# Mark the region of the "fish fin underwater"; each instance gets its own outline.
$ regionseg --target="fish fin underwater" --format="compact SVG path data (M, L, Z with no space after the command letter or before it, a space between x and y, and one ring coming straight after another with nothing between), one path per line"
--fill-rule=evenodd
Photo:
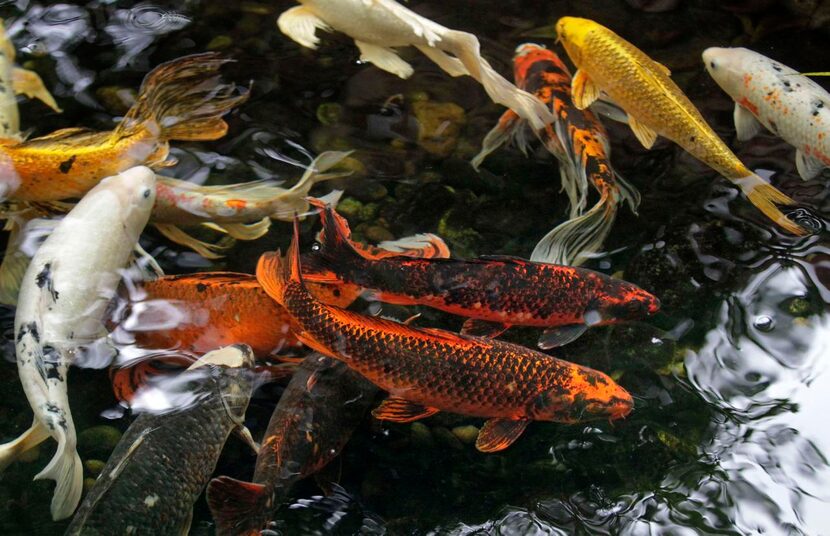
M500 419L494 418L486 421L479 432L475 445L477 449L481 452L489 453L501 451L507 448L511 445L522 435L530 421L528 420L516 420Z
M411 77L414 72L414 68L408 63L402 59L394 49L358 40L355 40L355 44L361 53L360 60L374 65L380 69L395 75L403 79Z
M441 411L433 407L429 407L397 397L390 396L371 412L376 419L399 423L407 423L416 421L433 415Z
M545 350L548 350L568 344L582 336L590 327L586 324L575 324L570 325L555 327L544 330L538 341L538 347Z
M164 63L150 72L142 83L136 102L111 135L117 139L129 136L142 129L157 133L158 139L163 142L170 140L187 141L203 141L219 139L227 133L227 125L221 117L248 99L248 91L233 84L220 83L220 68L231 61L215 53L204 53L191 55Z
M229 536L243 534L258 534L259 530L255 528L247 530L241 528L249 526L251 520L257 518L263 510L267 508L267 504L272 498L265 485L238 480L227 476L221 476L211 480L206 489L206 496L207 502L216 524L216 535L221 536Z
M507 324L472 318L468 318L464 323L460 332L463 335L490 338L495 338L511 327Z
M201 240L189 234L175 224L159 223L153 223L153 227L166 238L173 242L189 248L197 253L207 259L219 259L223 257L226 251L233 246L233 238L229 236L224 236L216 242L209 242Z
M317 49L320 41L316 34L316 30L319 29L329 32L334 31L326 22L321 19L308 8L304 6L300 5L291 8L282 13L277 20L277 25L281 32L302 46L312 49Z
M29 429L14 440L0 445L0 472L2 471L17 459L20 455L37 446L50 437L47 428L35 419Z
M13 89L16 94L23 95L30 99L37 99L57 113L61 113L62 111L51 94L46 88L41 78L36 72L18 67L14 67L12 71L12 77Z
M746 177L732 180L741 190L751 203L768 218L787 231L798 236L803 236L810 233L808 231L790 219L780 210L777 206L791 206L797 204L794 200L767 182L755 173Z

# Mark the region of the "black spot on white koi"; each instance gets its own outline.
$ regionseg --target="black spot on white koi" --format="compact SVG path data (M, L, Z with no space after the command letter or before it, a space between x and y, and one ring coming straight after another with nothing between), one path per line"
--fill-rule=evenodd
M45 379L54 379L59 381L63 381L63 377L61 375L59 370L60 354L53 346L47 345L43 345L43 369L45 373Z
M776 63L774 63L773 62L772 67L776 72L782 72L782 66Z
M31 322L22 325L19 331L16 339L19 344L23 338L26 334L30 334L37 344L40 342L39 334L36 322Z
M57 422L60 427L65 430L67 429L67 424L64 411L60 407L53 403L47 402L45 405L46 411L58 417L58 421ZM54 425L52 419L48 419L47 424L50 429L54 430Z
M59 167L60 173L66 174L70 171L76 159L75 154L65 161L60 163Z
M54 289L54 285L51 273L51 263L46 263L41 271L37 275L35 279L36 285L43 290L45 288L50 293L54 302L58 299L59 293Z

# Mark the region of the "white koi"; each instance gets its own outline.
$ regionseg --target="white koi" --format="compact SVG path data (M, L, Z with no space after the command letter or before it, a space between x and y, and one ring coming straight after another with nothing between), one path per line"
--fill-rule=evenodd
M745 48L724 48L712 47L704 51L702 57L708 72L720 87L735 101L734 119L738 140L748 140L760 131L762 126L796 148L796 165L801 179L808 180L818 175L824 167L830 167L830 93L815 82L797 71L763 55Z
M470 33L449 29L421 16L392 0L299 0L300 5L286 11L278 18L278 26L283 33L301 45L315 50L319 42L315 32L319 29L327 31L337 30L353 38L361 54L360 59L402 78L407 78L414 73L412 66L398 56L395 47L414 46L452 77L469 75L480 83L493 101L512 109L521 117L529 121L535 131L553 122L554 118L549 109L534 96L518 88L496 72L480 53L480 42Z
M5 467L20 454L51 436L59 444L50 464L34 478L56 480L56 486L51 505L52 518L56 520L70 516L79 502L82 489L82 465L76 450L76 436L67 396L67 370L92 344L106 336L103 319L107 305L115 293L124 268L150 215L155 199L155 174L147 167L135 167L100 182L56 225L52 233L37 250L23 278L15 320L15 336L19 376L34 414L32 427L16 440L0 446L0 468Z

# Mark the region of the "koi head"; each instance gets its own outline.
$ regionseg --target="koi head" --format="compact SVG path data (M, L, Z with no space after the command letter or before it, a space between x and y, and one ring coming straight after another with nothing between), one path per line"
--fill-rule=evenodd
M625 417L633 408L633 399L627 391L604 373L574 364L569 383L565 384L558 384L538 395L529 413L537 420L572 423L603 419L613 420Z
M657 313L660 308L660 302L657 297L633 284L613 278L604 278L602 285L596 290L593 302L593 307L589 307L588 311L585 316L588 325L603 324L609 324L626 321L638 320Z
M751 74L746 67L747 59L756 54L744 48L732 48L710 47L703 52L702 57L706 70L719 86L730 95L739 95L743 93L744 74Z
M581 64L582 54L586 40L590 33L600 27L596 22L587 19L574 17L562 17L556 22L557 41L562 43L573 63L578 66Z
M127 229L136 234L140 233L146 224L155 203L156 193L155 187L156 179L155 173L147 167L137 166L105 179L94 190L99 191L105 191L114 197L120 208L120 214Z

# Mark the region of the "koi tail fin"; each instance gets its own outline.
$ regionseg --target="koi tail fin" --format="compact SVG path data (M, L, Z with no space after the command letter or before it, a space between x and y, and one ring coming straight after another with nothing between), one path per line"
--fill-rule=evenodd
M225 135L228 127L222 116L248 98L247 90L220 81L219 68L230 61L215 53L204 53L191 55L161 64L148 74L142 83L136 102L112 134L119 138L143 128L150 130L160 141L177 140L187 141L198 140L215 140Z
M230 536L259 534L259 530L263 527L272 508L269 509L270 495L264 485L237 480L226 476L221 476L211 480L207 487L206 494L207 502L216 523L216 536Z
M299 222L295 218L294 225L294 236L285 260L281 259L279 251L266 253L261 256L257 265L256 276L259 283L270 297L280 304L284 305L285 291L289 282L303 284L300 262L299 247Z
M518 88L495 71L489 63L480 55L480 43L474 35L465 32L455 31L449 31L445 40L435 44L439 47L446 45L466 69L469 75L481 83L486 92L494 102L504 105L529 122L533 130L537 131L554 122L555 118L547 105L535 96Z
M751 203L770 219L785 230L795 235L802 236L808 234L807 230L791 220L781 212L777 205L794 205L796 202L757 175L753 174L746 177L732 180L747 197Z
M313 254L304 262L305 271L303 275L305 281L319 283L333 283L337 281L335 274L338 267L344 263L360 265L366 260L366 256L354 247L350 239L351 233L347 221L337 213L331 205L316 199L309 199L309 203L318 211L321 220L322 230L317 236L317 247Z
M35 480L46 479L54 480L56 484L51 503L51 511L53 520L57 521L71 516L80 501L83 485L83 469L81 460L75 448L74 429L71 434L58 425L54 432L58 443L57 450L49 464L39 473L35 476Z
M573 266L578 266L585 262L590 256L600 250L613 225L620 200L622 196L617 188L608 187L602 194L597 204L585 213L561 224L548 233L536 246L531 256L531 261Z
M473 168L478 170L485 158L504 144L511 143L527 155L530 143L528 137L529 130L527 121L521 118L514 110L509 110L501 116L498 123L485 137L482 143L482 150L470 161Z
M16 439L7 443L0 445L0 471L3 471L6 467L12 463L21 455L30 449L35 447L50 437L47 428L35 419L31 427Z

